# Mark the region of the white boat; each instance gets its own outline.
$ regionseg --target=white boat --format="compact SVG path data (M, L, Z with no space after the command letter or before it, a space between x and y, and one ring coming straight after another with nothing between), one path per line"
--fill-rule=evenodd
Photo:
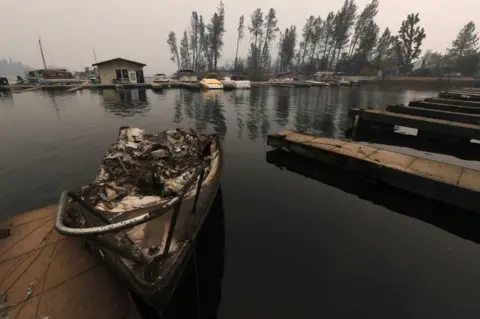
M154 75L151 85L152 90L163 90L163 87L167 86L171 83L171 79L166 76L165 74L159 73Z
M341 76L342 72L322 71L323 72L318 72L313 75L316 78L326 82L333 86L351 86L352 84L351 82L346 80Z
M347 86L351 86L352 84L352 82L344 79L343 77L338 77L338 78L331 81L332 85Z
M282 84L289 85L293 85L295 81L295 79L292 73L288 72L284 72L286 73L280 73L276 74L271 78L269 79L269 83L277 85L284 85Z
M219 78L218 74L214 73L208 73L200 82L201 86L205 89L222 89L224 88L224 84L217 78Z
M159 73L154 75L152 83L163 84L167 84L171 82L171 79L166 76L166 75L162 73Z
M308 83L312 85L313 86L330 86L330 84L322 78L322 76L318 74L314 74L310 80L306 80L305 83Z
M224 84L233 82L233 87L234 85L235 89L250 89L251 87L251 83L248 79L247 81L244 76L235 74L236 75L231 75L227 77L225 77L222 81ZM225 83L224 81L225 79Z

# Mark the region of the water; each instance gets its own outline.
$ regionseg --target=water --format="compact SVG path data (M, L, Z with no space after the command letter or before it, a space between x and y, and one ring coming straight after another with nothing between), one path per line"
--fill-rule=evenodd
M370 106L383 109L386 105L432 96L436 92L386 91L366 87L358 89L352 88L301 89L285 88L255 89L244 91L196 93L179 90L158 94L148 90L58 93L48 92L29 92L0 97L0 215L8 216L57 201L62 189L76 189L93 178L106 148L115 138L121 125L140 126L152 131L173 127L190 127L203 131L220 133L225 143L226 164L222 180L224 251L203 261L203 266L222 278L218 318L384 318L477 318L480 307L477 296L480 292L480 237L477 230L480 222L476 216L447 206L397 191L354 180L340 171L298 160L296 166L287 160L292 167L278 168L282 160L266 146L266 134L285 129L297 129L328 137L343 138L349 125L347 115L349 108ZM479 163L428 152L423 155L476 167ZM219 287L212 295L219 299ZM406 152L419 152L396 146ZM323 176L312 176L315 169Z

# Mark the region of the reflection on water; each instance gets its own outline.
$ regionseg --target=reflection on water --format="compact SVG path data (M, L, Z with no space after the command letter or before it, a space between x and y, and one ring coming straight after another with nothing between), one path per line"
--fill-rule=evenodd
M123 90L124 89L116 90L107 89L105 90L99 90L99 93L103 99L103 105L105 109L116 115L121 116L133 116L142 114L146 113L150 110L150 106L149 101L147 97L145 89L141 89Z
M221 289L224 272L225 226L225 214L221 187L213 203L209 214L199 235L195 255L191 260L184 273L166 312L163 318L174 319L178 319L217 318L217 313L221 298Z
M428 223L458 236L476 243L480 243L480 234L478 230L480 226L480 215L467 211L436 201L382 184L361 178L343 170L289 153L274 150L266 153L266 161L282 170L286 169L301 175L338 188L396 212Z

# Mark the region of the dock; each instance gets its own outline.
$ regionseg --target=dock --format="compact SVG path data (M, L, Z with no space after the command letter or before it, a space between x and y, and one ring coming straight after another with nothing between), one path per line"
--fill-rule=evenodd
M0 223L0 318L34 319L41 318L68 318L75 319L86 318L111 319L126 318L141 319L140 314L130 294L106 269L101 261L95 259L89 252L82 238L66 237L58 234L52 227L57 206L53 205L16 216Z
M448 111L444 111L433 109L418 107L399 105L389 105L386 110L393 113L411 115L444 120L451 121L480 125L480 114L463 113L459 112Z
M419 101L409 101L409 106L429 109L436 110L451 112L461 113L476 114L480 114L480 107L451 104L450 102L446 102L438 103L440 102Z
M403 126L418 129L418 136L422 135L426 137L452 138L458 141L468 142L472 139L480 139L480 125L457 122L449 120L445 120L405 114L401 114L382 110L349 109L349 117L353 118L353 125L362 128L374 128L393 132L394 126Z
M432 103L444 104L451 105L466 106L475 107L480 107L480 101L467 101L463 100L451 99L436 97L432 97L434 98L426 98L422 101Z
M473 93L465 91L448 91L446 92L441 92L439 93L439 97L444 98L451 98L463 100L472 101L480 101L480 93L475 92Z
M299 132L289 130L267 135L267 144L277 149L298 154L299 155L320 162L339 167L361 177L383 183L416 194L439 201L464 209L480 213L480 202L478 198L480 191L480 171L436 161L357 143L325 138Z

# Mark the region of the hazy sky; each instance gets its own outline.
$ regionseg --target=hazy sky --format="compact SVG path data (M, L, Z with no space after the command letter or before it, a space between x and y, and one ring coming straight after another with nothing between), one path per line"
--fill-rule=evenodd
M177 66L169 60L170 55L166 42L168 31L176 31L179 42L184 29L188 26L192 10L196 10L209 20L220 1L213 0L74 0L0 0L0 20L2 24L0 35L0 57L5 56L35 67L42 67L37 38L41 36L48 64L80 70L94 62L93 49L95 49L98 61L106 60L115 57L122 57L147 64L145 71L148 75L157 72L173 72ZM401 22L409 13L420 12L421 25L425 28L427 36L421 48L443 51L449 46L461 28L469 21L473 21L480 30L480 0L380 0L379 13L375 19L382 31L387 25L392 31L397 32ZM234 59L236 40L236 29L239 16L244 13L247 22L252 11L259 7L265 12L271 7L275 8L279 22L279 27L283 30L294 23L300 30L309 15L319 15L323 18L331 11L336 11L342 6L343 0L320 1L316 0L224 0L226 15L226 30L222 61ZM248 34L241 44L239 55L246 56L248 49ZM360 11L370 0L357 0Z

